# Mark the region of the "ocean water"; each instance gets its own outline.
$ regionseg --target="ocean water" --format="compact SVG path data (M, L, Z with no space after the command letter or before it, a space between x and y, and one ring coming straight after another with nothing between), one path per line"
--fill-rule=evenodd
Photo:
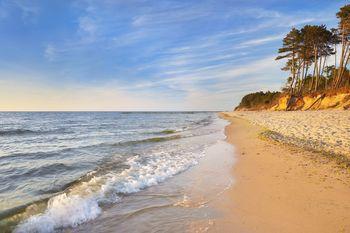
M223 140L223 127L226 123L221 120L212 112L87 112L1 112L0 120L0 232L50 232L76 229L89 222L94 221L111 208L121 210L130 195L160 184L166 184L168 179L187 170L196 165L205 154L205 150Z

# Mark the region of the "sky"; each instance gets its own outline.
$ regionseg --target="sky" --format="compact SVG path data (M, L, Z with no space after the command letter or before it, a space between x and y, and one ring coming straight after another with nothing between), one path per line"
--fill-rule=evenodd
M306 24L325 24L329 27L337 27L335 12L348 1L328 0L183 0L49 0L0 0L0 111L53 111L60 110L71 111L94 110L137 111L230 110L234 108L245 94L257 91L280 90L288 74L280 70L284 62L274 60L282 43L283 36L293 27L301 27Z

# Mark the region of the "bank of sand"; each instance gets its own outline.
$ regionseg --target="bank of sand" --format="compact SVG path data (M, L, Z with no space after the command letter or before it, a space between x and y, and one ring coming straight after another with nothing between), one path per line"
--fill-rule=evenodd
M235 153L237 157L237 161L233 168L233 175L236 183L218 199L210 204L221 210L223 214L220 218L216 219L211 231L216 232L267 232L271 233L296 232L327 232L331 233L340 232L350 232L350 173L348 169L339 167L337 163L318 153L306 151L300 148L286 145L262 138L260 134L264 129L258 125L254 125L232 113L226 113L223 117L232 123L226 127L227 140L235 146Z

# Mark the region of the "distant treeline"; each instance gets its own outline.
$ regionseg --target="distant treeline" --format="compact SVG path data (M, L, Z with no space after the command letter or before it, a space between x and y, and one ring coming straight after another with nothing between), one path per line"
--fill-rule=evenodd
M239 105L234 109L237 110L260 110L269 108L277 104L278 102L279 97L281 96L281 92L264 92L260 91L260 92L251 93L244 96L241 101Z
M329 29L324 25L306 25L300 29L294 28L283 38L283 45L278 51L279 55L275 60L286 59L285 66L281 69L289 72L289 76L283 91L287 92L291 95L301 96L310 93L322 92L326 90L348 89L350 84L350 76L347 67L350 57L350 4L341 7L336 16L339 20L338 27ZM334 57L331 62L329 59L332 54Z

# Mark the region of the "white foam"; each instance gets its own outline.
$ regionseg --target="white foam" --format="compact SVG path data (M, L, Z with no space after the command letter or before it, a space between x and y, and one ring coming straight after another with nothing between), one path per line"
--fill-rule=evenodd
M32 216L17 226L15 232L19 233L26 232L38 232L42 233L51 232L57 229L68 227L74 227L82 223L96 218L102 211L99 205L102 202L115 202L119 200L118 194L122 193L127 194L137 192L147 187L158 184L160 182L181 172L198 163L199 158L204 156L205 147L205 143L201 142L201 146L195 150L189 151L186 147L182 148L176 148L166 147L163 151L157 148L148 155L130 157L126 163L130 167L119 173L110 172L102 176L95 176L90 181L81 183L71 188L67 193L61 194L50 199L46 211L41 214ZM222 127L221 123L218 127Z
M84 222L88 221L97 217L101 212L101 210L95 198L83 198L77 195L71 195L69 196L65 193L59 195L54 197L49 200L47 209L45 213L33 216L18 226L15 232L21 233L38 232L43 233L50 232L54 231L54 229L62 227L76 226Z
M174 175L196 164L199 157L203 156L203 153L191 153L175 155L163 152L158 152L147 158L146 164L140 163L144 158L137 156L129 159L127 163L130 167L118 174L112 173L107 174L101 177L95 177L88 182L81 183L80 187L75 187L67 193L61 194L50 199L46 211L41 214L32 216L20 224L15 231L19 233L26 232L38 232L42 233L51 232L58 228L73 227L95 218L101 213L100 202L105 201L114 202L118 200L118 196L110 194L117 193L125 193L125 194L137 192L149 186L157 184ZM98 192L94 192L97 188Z
M125 194L137 192L143 189L152 185L155 185L176 174L196 164L199 157L203 156L203 152L194 154L195 153L189 153L185 155L172 155L168 153L163 152L159 152L153 154L148 160L146 165L144 165L140 162L144 158L137 156L129 159L128 161L129 169L124 170L121 174L116 176L112 174L109 174L109 178L107 182L101 187L105 192L110 191L114 191L120 193L125 193Z

